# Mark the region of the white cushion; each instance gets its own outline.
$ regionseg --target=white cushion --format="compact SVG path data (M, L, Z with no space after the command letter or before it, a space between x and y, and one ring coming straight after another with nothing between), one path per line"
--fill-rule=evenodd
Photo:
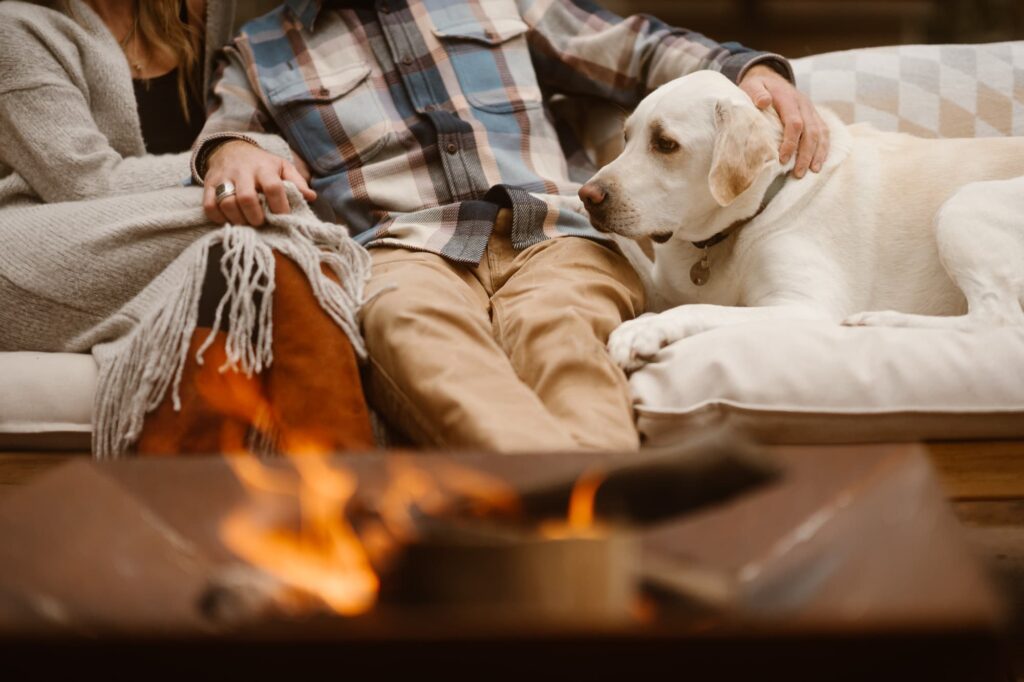
M630 381L636 402L640 430L649 446L676 442L711 424L729 423L768 443L839 443L1024 437L1024 327L987 330L973 333L932 330L880 328L847 328L829 324L782 322L739 325L699 334L664 348L653 363L634 373Z
M90 355L57 353L15 352L0 354L0 449L89 449L90 443L92 406L97 374L95 362Z

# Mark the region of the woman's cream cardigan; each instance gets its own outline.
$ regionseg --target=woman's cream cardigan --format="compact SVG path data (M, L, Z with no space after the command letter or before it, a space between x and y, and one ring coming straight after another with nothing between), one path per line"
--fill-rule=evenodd
M271 217L271 225L258 229L208 224L201 209L202 189L188 186L190 153L155 156L145 154L129 66L117 42L94 11L79 0L33 3L0 1L0 351L25 350L93 353L100 370L94 413L94 453L101 458L128 453L140 431L144 414L159 404L168 389L175 392L197 316L198 300L210 245L221 242L226 253L220 264L231 286L220 307L229 329L228 359L245 372L258 372L272 362L270 295L252 297L253 292L273 290L273 249L293 259L304 269L323 307L363 352L355 316L369 270L368 255L348 238L345 228L317 220L296 191L291 191L292 215ZM230 38L234 2L209 1L203 84L209 89L217 49ZM275 135L256 135L258 142L271 152L289 157L288 145ZM340 278L341 286L321 273L324 264Z

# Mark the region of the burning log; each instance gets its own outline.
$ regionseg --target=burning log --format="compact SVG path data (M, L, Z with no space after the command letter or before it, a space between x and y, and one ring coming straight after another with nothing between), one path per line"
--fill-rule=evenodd
M212 624L229 629L257 622L285 617L310 610L311 596L303 596L269 574L250 566L239 564L227 568L214 575L205 589L200 593L197 607L202 616Z
M749 443L725 433L718 433L680 447L645 451L633 457L620 459L605 467L596 467L577 480L568 480L525 492L521 499L522 514L527 518L542 521L564 516L577 485L596 478L598 484L593 492L592 505L594 516L608 523L633 526L645 526L681 516L724 502L774 481L780 476L780 469Z

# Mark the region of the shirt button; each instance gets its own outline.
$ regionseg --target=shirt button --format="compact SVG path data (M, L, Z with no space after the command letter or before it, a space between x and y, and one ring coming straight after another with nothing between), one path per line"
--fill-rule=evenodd
M322 97L326 97L329 96L330 92L327 87L320 87L317 92L318 96Z
M429 112L433 112L438 108L433 104L428 104L424 106L424 111Z
M495 32L489 29L487 29L484 33L485 37L490 40L494 40L496 36Z
M379 7L379 11L383 14L389 14L390 12L390 8L387 4L383 4Z
M401 60L403 65L409 66L413 64L413 58L410 56L406 55Z
M458 151L458 146L454 143L448 143L446 146L446 151L450 154L455 155Z

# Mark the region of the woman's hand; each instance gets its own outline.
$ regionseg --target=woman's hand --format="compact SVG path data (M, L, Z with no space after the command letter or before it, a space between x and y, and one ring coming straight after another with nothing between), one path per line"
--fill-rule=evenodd
M804 177L808 169L819 173L827 157L830 145L829 129L808 97L799 91L785 78L773 69L763 65L754 65L743 77L740 86L761 110L773 105L779 115L784 127L784 136L780 151L780 162L786 164L796 151L796 161L792 174L798 178Z
M266 196L268 208L275 214L290 213L290 208L283 182L290 181L299 189L308 202L316 199L316 194L308 185L309 169L300 161L304 174L295 165L250 143L240 140L232 140L221 145L209 156L204 182L205 189L203 205L207 216L213 223L259 226L265 222L265 217L258 194ZM218 204L216 200L216 187L225 182L232 182L235 187L235 195L225 198Z

